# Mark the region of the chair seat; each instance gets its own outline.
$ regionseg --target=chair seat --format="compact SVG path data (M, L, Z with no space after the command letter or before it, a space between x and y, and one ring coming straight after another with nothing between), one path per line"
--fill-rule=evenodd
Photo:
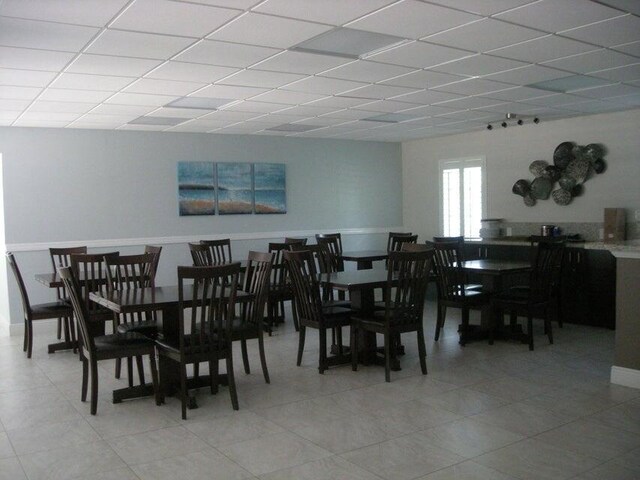
M146 346L151 347L155 345L154 341L136 332L129 332L125 333L120 333L98 336L93 339L98 352L119 352L128 347L135 349Z
M476 305L484 303L488 300L489 296L488 293L476 290L469 290L465 289L465 293L464 296L460 295L457 295L452 298L446 298L442 299L443 303L455 303L471 305Z
M155 341L157 346L163 349L179 354L180 350L179 339L171 339L163 338ZM191 343L191 338L187 334L184 338L185 347L189 347ZM224 350L224 345L217 347L220 350ZM217 342L216 336L214 334L214 342ZM215 350L215 348L210 348L209 350Z
M332 305L325 305L323 304L322 308L322 312L325 317L347 316L351 315L356 312L352 309L344 307L337 305L336 306Z
M154 320L149 320L145 321L131 323L122 323L118 325L117 330L118 333L123 334L130 332L136 332L141 334L146 337L153 338L157 337L159 329L158 323Z
M54 302L32 305L31 307L32 317L34 320L41 319L45 319L69 316L73 315L73 309L71 305L63 301Z
M478 291L482 290L483 286L482 284L465 284L465 290L471 290Z

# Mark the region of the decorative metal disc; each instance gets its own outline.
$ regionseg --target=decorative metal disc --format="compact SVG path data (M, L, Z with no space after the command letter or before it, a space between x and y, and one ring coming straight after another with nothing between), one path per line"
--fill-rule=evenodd
M572 152L574 145L572 142L563 142L557 146L555 150L553 155L554 165L559 168L562 169L566 168L570 161L574 159Z
M583 158L576 158L570 162L565 171L565 175L571 177L575 179L577 184L584 183L588 176L591 165L589 161Z
M571 202L572 198L571 192L563 189L557 189L552 192L552 197L556 204L561 205L567 205Z
M537 160L533 162L529 165L529 170L535 177L539 177L543 175L544 170L548 165L547 161L541 160Z
M550 166L545 167L541 175L542 177L550 179L552 183L556 182L560 177L562 173L562 171L557 167L553 165L548 165Z
M600 158L596 160L592 163L594 171L598 174L603 173L606 168L606 164L604 160Z
M584 155L586 159L593 163L597 160L602 158L604 155L604 150L602 146L598 144L588 144L584 149Z
M558 182L561 188L565 190L570 191L576 184L576 180L572 177L567 175L563 175L559 180Z
M512 192L517 195L523 196L523 197L530 192L530 185L528 180L522 179L518 179L514 184L512 188Z
M531 196L536 199L544 200L548 199L551 192L552 187L552 183L548 178L538 177L532 182L531 187Z
M526 194L523 198L525 206L531 207L535 205L536 203L536 199L531 196L530 194Z

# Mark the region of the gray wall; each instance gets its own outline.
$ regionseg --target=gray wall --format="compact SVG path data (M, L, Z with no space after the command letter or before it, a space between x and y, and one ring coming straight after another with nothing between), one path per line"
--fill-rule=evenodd
M135 239L165 243L158 279L160 284L175 284L175 266L189 262L187 247L179 238L234 235L248 240L234 242L234 255L241 259L249 249L266 250L268 232L359 230L374 232L402 225L402 182L400 145L391 143L253 136L56 129L0 128L0 152L3 156L5 229L7 247L15 250L33 302L50 300L52 293L33 281L33 274L51 268L45 246L58 242L89 244L96 251L119 250L123 253L140 251ZM176 161L258 162L286 163L288 213L284 215L255 215L178 217ZM384 246L384 234L345 237L346 249ZM15 324L20 317L20 307L13 279L9 279L10 321Z
M616 281L616 322L615 345L615 354L614 365L640 371L640 350L639 346L640 332L640 297L638 293L638 285L640 285L640 259L622 258L617 258Z

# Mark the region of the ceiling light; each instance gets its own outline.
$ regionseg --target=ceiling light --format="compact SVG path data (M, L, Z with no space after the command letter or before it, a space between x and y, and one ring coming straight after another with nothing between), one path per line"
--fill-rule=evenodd
M571 76L530 84L525 86L542 90L560 93L564 93L611 84L611 81L584 75L573 75Z
M128 124L139 125L147 125L170 126L174 126L184 122L190 119L185 118L168 117L142 116L128 122Z
M209 110L215 110L222 106L237 101L233 99L210 98L206 97L183 97L166 104L165 107L198 109Z
M339 27L302 42L292 47L288 50L310 53L336 56L357 59L409 41L403 38L384 34Z
M319 125L290 124L285 124L265 129L269 131L288 132L294 132L298 133L316 129L323 127Z

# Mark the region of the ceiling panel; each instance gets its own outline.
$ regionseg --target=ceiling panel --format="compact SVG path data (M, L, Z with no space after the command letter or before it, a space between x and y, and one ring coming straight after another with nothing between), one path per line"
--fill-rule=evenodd
M245 68L271 56L279 52L279 50L265 47L235 44L233 43L203 40L179 55L172 59L176 61Z
M106 91L115 92L125 87L136 80L130 77L111 76L70 73L62 73L50 86L56 88Z
M284 51L284 52L257 64L256 67L264 70L290 72L295 73L312 75L352 62L353 59L336 57L331 56L291 51Z
M0 67L7 68L48 71L58 71L63 69L74 57L74 53L43 50L39 50L23 48L3 47L0 46Z
M460 60L447 63L433 68L438 71L465 76L481 76L509 70L527 65L526 63L508 59L482 54L479 54Z
M431 88L464 79L466 77L428 70L420 70L382 82L381 83L385 84L409 87L418 88Z
M129 0L65 0L64 6L59 2L48 0L4 0L0 4L0 16L4 16L35 20L91 26L100 27L105 26L109 20L113 17L127 4Z
M76 113L83 114L88 112L96 107L96 103L63 102L51 101L42 101L38 100L29 107L29 111L36 112L49 112L72 113Z
M113 30L106 30L89 47L86 51L90 53L106 55L136 57L167 60L168 59L193 43L193 39L146 33L142 33Z
M307 77L303 80L288 85L283 89L288 90L329 95L335 95L362 87L367 85L366 83L349 81L340 79L316 76L310 76L312 77Z
M377 82L381 81L412 72L414 69L398 66L359 60L351 63L325 72L321 75L330 77L363 82Z
M599 71L591 73L591 75L596 77L603 78L614 81L619 82L627 82L634 81L640 79L640 63L612 69Z
M27 100L32 100L38 96L42 92L42 88L31 87L13 86L0 86L0 98L4 99Z
M144 78L138 80L123 90L128 93L141 93L180 96L185 96L205 86L206 84L189 82L183 82L167 80L161 80L148 78Z
M185 81L212 83L231 74L239 71L239 68L210 65L170 61L164 63L146 75L146 77L166 80Z
M32 87L45 87L56 77L57 73L53 72L47 72L28 70L8 69L0 68L0 85L8 85Z
M230 85L216 85L218 84L206 87L196 93L198 97L206 97L213 98L232 99L243 100L268 91L268 89L259 87L232 86Z
M110 92L90 90L64 89L47 88L49 89L44 90L42 94L39 98L40 100L59 101L63 102L68 101L74 102L99 103L110 97L114 93Z
M325 95L300 92L287 91L283 90L273 90L255 97L254 100L264 102L281 103L293 105L305 103L324 98Z
M411 88L376 84L378 85L370 85L353 90L347 93L349 96L366 98L377 99L386 99L415 92L420 90Z
M434 88L434 90L466 95L475 95L502 90L511 87L509 85L489 80L474 78L468 79Z
M252 69L248 69L227 77L219 82L220 84L239 85L245 86L260 85L266 88L276 88L307 77L303 75L280 72L265 71Z
M537 1L537 0L461 0L433 0L433 3L441 4L441 5L465 11L471 13L488 16L501 12L512 9L519 6Z
M640 58L640 41L636 41L638 42L633 42L625 44L612 46L611 48L615 50L635 56Z
M77 51L84 47L98 32L98 28L75 25L70 25L28 20L0 17L0 46L6 46L65 51Z
M597 47L592 45L552 35L528 41L515 45L490 51L494 55L533 63L537 63L586 52L597 49Z
M154 106L156 107L163 106L177 99L179 97L174 96L142 94L132 93L116 93L105 102L109 104L147 106Z
M482 78L517 85L525 85L570 76L571 73L553 68L536 65L530 65L518 68L495 74L491 74Z
M426 68L446 62L459 59L473 55L473 53L463 50L417 41L388 50L368 57L368 60L379 62L418 68Z
M134 77L144 76L143 75L162 63L160 60L155 60L124 57L85 54L81 54L76 59L66 70L67 72L92 74L101 75L110 75Z
M590 25L562 32L563 36L607 47L617 45L640 41L640 17L629 15L620 17Z
M577 73L586 73L613 68L624 66L640 62L639 58L628 55L607 49L601 49L594 51L546 62L544 62L544 65L570 71Z
M397 0L324 0L320 2L316 0L298 0L294 1L286 0L268 0L258 6L255 10L257 12L335 25L340 25L392 3Z

